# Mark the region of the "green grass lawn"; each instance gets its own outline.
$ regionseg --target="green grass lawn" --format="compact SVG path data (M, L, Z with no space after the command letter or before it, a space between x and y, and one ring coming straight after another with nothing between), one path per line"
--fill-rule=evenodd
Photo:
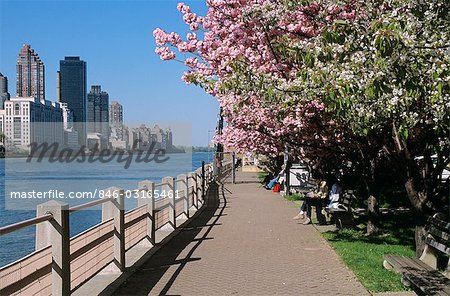
M258 172L258 178L259 182L260 182L262 183L265 178L268 174L268 172Z
M290 195L285 195L284 198L290 201L299 201L304 199L304 194L292 194Z
M401 291L408 290L400 282L400 275L387 270L382 266L384 254L394 254L415 257L414 244L414 234L413 230L409 225L409 217L402 220L397 218L383 223L381 233L372 237L365 236L363 231L359 230L342 230L334 232L324 232L323 235L328 241L345 263L355 274L365 287L371 292Z

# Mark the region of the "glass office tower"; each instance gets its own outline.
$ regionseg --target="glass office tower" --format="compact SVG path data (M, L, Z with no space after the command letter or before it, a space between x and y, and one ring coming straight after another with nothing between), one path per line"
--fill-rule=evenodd
M86 138L87 130L86 132L87 112L87 71L86 62L77 57L65 57L65 59L60 61L59 80L59 89L60 101L63 103L67 103L68 108L72 110L73 114L74 128L78 133L79 141L79 145L86 145Z

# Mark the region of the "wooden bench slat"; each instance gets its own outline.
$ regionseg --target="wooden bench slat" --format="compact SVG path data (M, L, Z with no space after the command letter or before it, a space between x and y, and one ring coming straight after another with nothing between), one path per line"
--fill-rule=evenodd
M433 226L429 226L425 228L428 232L429 233L443 242L448 245L450 245L450 233L441 230Z
M439 240L447 245L450 245L450 234L446 232L440 230L433 226L429 226L425 228L428 232L428 233L432 235Z
M433 271L433 269L429 266L423 262L418 258L406 257L402 256L401 259L404 264L408 264L406 265L410 268L407 269L413 269L429 271Z
M450 279L438 270L436 270L419 259L393 255L386 255L384 266L389 269L393 269L397 272L402 273L402 283L412 287L417 293L427 295L443 295L450 296ZM425 228L429 235L426 240L426 244L432 248L425 248L425 252L431 252L421 256L428 262L427 255L432 262L437 259L439 266L443 265L447 265L445 257L450 256L450 223L436 218L432 217L428 219L428 223ZM443 258L443 264L438 262ZM447 272L449 271L447 267Z
M404 279L406 279L414 286L426 295L445 295L450 296L450 280L443 275L437 271L414 270L403 272Z
M434 248L447 255L450 255L450 247L443 244L432 238L428 237L426 240L426 243Z
M436 227L441 229L445 231L446 232L450 232L450 222L447 222L434 217L429 217L428 220L429 223L436 226Z
M325 211L332 216L332 218L335 222L337 228L352 228L354 225L354 221L352 205L353 204L354 196L352 192L345 192L341 194L339 200L339 204L341 207L333 208L325 207ZM345 209L342 207L343 206L345 207Z
M344 213L349 211L347 210L346 210L339 208L327 208L326 211L330 213Z
M433 269L429 266L421 261L421 259L402 256L394 255L385 255L384 258L388 263L392 265L392 266L396 272L404 272L408 270L415 269L429 271L433 271Z
M395 272L401 272L402 270L402 266L398 259L399 256L391 255L385 255L384 257L385 261L387 261L392 267Z

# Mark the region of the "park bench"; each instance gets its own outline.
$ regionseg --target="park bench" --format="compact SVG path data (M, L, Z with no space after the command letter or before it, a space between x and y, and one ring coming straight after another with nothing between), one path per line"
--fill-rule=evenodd
M385 255L383 265L385 268L402 274L402 283L406 286L411 287L414 291L420 295L450 295L450 264L449 260L450 252L450 223L439 219L436 215L429 218L426 227L428 234L426 241L426 246L420 258L414 258L392 255Z
M331 217L335 224L337 228L353 228L354 224L353 211L352 206L355 200L355 196L353 195L353 191L349 190L343 192L339 200L338 206L329 208L328 206L325 210Z

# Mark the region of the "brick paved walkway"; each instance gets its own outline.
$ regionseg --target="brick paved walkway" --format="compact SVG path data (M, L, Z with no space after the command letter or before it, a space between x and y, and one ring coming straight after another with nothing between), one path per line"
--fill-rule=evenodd
M209 204L205 211L184 230L159 251L116 291L116 295L230 295L234 294L247 295L369 295L312 225L303 226L291 219L298 212L290 202L284 200L279 195L261 188L256 182L256 174L240 173L236 180L255 181L214 187ZM221 199L211 198L215 195Z

